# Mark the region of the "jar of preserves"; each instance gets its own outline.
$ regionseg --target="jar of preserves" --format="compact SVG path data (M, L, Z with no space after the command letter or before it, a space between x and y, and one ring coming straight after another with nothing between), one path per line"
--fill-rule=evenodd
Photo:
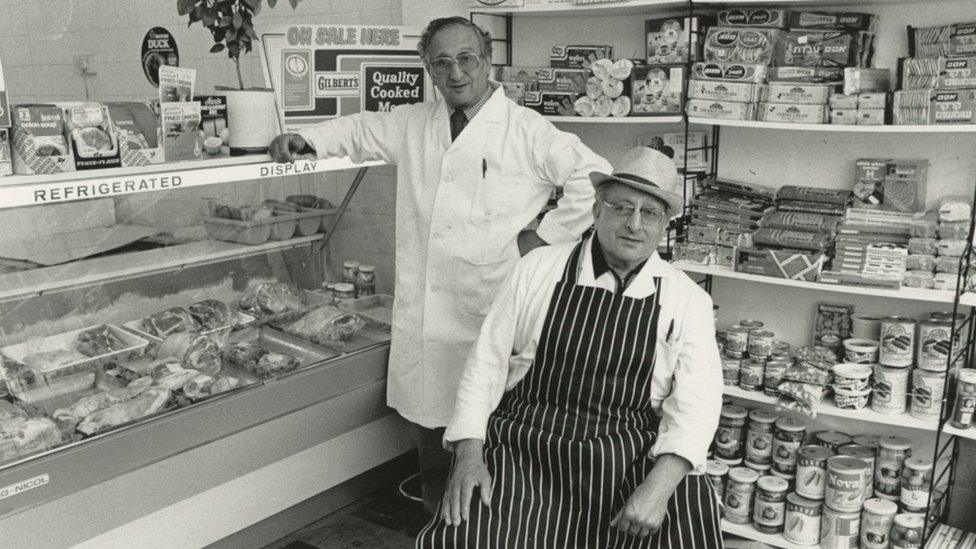
M783 536L788 542L798 545L815 545L819 543L822 511L822 506L821 502L805 498L795 492L787 495L785 520Z
M748 414L746 409L737 405L727 405L722 408L719 425L715 435L714 443L716 456L728 460L742 460L745 432L746 418Z
M750 524L752 516L752 501L759 475L753 470L743 467L735 467L730 470L724 498L726 508L724 517L727 521L737 524Z
M841 446L851 443L851 437L843 433L835 431L821 431L814 434L814 444L828 448L836 453L840 446Z
M763 386L763 392L768 395L773 396L778 395L778 387L786 370L790 365L790 363L782 360L770 360L765 364Z
M774 424L778 419L776 415L770 412L762 410L753 410L749 415L749 419L746 437L745 454L746 461L769 467L772 462L772 451L774 431Z
M342 282L351 284L355 284L356 279L359 267L359 262L350 260L343 263L343 269Z
M743 358L747 351L749 333L749 329L740 326L736 326L729 329L726 333L725 353L727 357L736 358Z
M326 304L334 304L334 291L335 283L331 282L323 282L321 285L321 291L325 296L326 300Z
M345 283L337 283L334 287L334 300L336 304L348 304L355 300L356 296L355 292L355 288L353 284Z
M894 523L890 532L890 543L891 549L918 549L922 547L922 538L924 523L924 515L916 513L901 513L894 516Z
M773 341L775 336L772 331L761 329L757 329L750 332L747 347L747 353L752 358L761 359L765 360L772 350Z
M723 381L725 385L731 386L735 386L739 384L742 359L727 356L723 356L722 359Z
M820 549L849 549L858 547L859 540L861 516L859 511L849 512L841 512L830 509L828 505L824 505L822 512L820 539Z
M796 472L797 452L802 445L806 435L806 424L798 419L790 417L778 419L775 424L773 444L773 468L775 472L788 476L794 476Z
M889 549L889 535L893 525L895 516L898 510L897 506L894 502L878 498L871 498L864 502L861 518L860 549Z
M874 479L875 483L875 495L881 498L898 502L901 488L901 476L904 462L911 454L911 443L907 438L891 436L882 437L880 441Z
M825 506L835 511L843 513L860 513L863 502L866 463L859 459L846 456L835 456L827 459L827 474L824 499Z
M816 500L824 500L827 476L827 461L834 456L834 452L827 448L815 445L808 445L800 448L797 455L796 492L806 498Z
M763 359L754 359L750 358L742 361L740 373L739 387L744 390L749 391L761 391L763 388L763 380L765 365Z
M371 265L361 264L358 269L355 285L356 287L356 292L358 297L370 296L375 294L375 267Z
M918 419L937 421L940 417L947 375L943 372L938 372L916 369L912 372L912 393L910 409L910 415Z
M785 520L785 504L789 485L786 480L773 476L763 476L758 479L753 512L753 524L755 529L762 533L771 534L782 533Z
M974 414L976 414L976 369L968 368L958 370L956 390L950 420L950 424L957 429L965 429L970 427L974 421Z
M900 498L902 511L912 513L924 513L926 510L932 486L933 462L917 457L908 457L904 462L901 477L901 487Z
M761 476L769 475L771 472L771 465L767 464L760 464L752 462L748 460L744 460L744 466L754 471Z
M706 474L711 484L716 497L719 501L723 501L726 481L726 478L730 469L728 465L713 459L706 462Z
M873 481L876 462L876 451L870 448L853 444L842 446L838 451L838 455L851 457L862 460L867 466L864 470L865 477L862 486L864 491L863 496L863 501L873 497L874 493Z

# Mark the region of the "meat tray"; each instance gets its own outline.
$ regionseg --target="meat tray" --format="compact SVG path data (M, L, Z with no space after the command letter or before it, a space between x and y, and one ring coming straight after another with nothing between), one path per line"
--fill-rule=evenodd
M256 321L255 317L239 310L231 308L234 319L232 324L210 330L200 332L201 334L209 336L213 338L222 346L226 344L233 329L249 326ZM143 325L144 319L135 319L123 323L123 327L148 341L151 346L156 346L164 340L148 333Z
M376 325L383 329L389 330L392 325L392 318L393 296L382 294L375 295L359 298L347 304L338 304L339 308L359 315L367 319L371 325Z
M93 357L86 357L59 365L55 368L44 371L31 370L33 379L19 377L15 379L4 379L11 393L29 402L36 398L41 398L92 385L95 381L95 369L110 362L119 362L142 354L149 343L145 339L113 325L103 324L32 340L18 344L0 348L0 353L9 358L22 363L30 354L60 350L74 350L77 336L84 331L106 327L124 344L124 348Z
M257 221L242 221L208 216L204 218L204 225L209 236L214 239L234 242L251 245L263 244L269 240L286 240L293 237L297 228L298 220L297 214L291 213L282 213Z
M369 323L344 341L334 342L323 339L306 343L305 339L296 336L287 332L286 327L288 323L276 323L271 326L296 340L301 341L305 344L311 343L318 347L329 349L337 353L342 354L358 351L390 340L390 331L389 327Z

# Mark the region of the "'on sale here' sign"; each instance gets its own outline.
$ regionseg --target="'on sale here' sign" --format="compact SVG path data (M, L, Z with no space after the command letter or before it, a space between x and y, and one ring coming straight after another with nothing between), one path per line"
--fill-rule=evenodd
M264 54L263 61L266 78L276 91L280 110L286 130L292 131L300 127L336 117L364 111L388 112L400 106L433 99L432 84L416 51L417 33L403 27L342 25L298 25L273 30L261 36Z

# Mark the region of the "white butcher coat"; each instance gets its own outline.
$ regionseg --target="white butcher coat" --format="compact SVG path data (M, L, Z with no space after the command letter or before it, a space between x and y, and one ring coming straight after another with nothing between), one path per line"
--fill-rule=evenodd
M355 161L380 160L397 165L395 295L388 381L388 404L410 421L429 428L446 426L451 419L457 387L467 358L497 289L518 261L517 235L544 207L554 186L564 188L558 207L547 214L537 229L539 237L551 244L575 241L592 222L593 188L587 175L592 171L611 172L611 166L572 135L558 130L535 111L516 105L498 88L452 144L450 135L448 107L443 100L402 106L389 113L363 113L338 118L299 131L320 157L349 156Z

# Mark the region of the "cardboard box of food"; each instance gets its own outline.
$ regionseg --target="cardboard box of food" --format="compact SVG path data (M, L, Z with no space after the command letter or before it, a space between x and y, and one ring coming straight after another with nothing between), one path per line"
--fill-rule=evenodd
M809 67L787 66L781 66L777 67L770 67L768 71L767 79L770 83L777 82L835 83L843 82L843 67Z
M976 55L976 22L965 22L946 26L921 28L909 27L909 51L912 57L936 58L941 56L958 57Z
M887 106L888 100L888 95L885 93L866 93L857 95L858 103L858 109L885 109Z
M789 10L781 9L753 8L731 8L717 11L717 20L719 25L743 27L750 27L787 28L790 16Z
M757 102L765 99L765 85L744 82L735 82L712 80L691 80L689 84L689 98L744 102Z
M822 105L828 103L832 88L832 86L828 84L786 83L771 83L767 85L766 101L773 103L786 103L816 105Z
M903 59L902 84L902 89L961 89L976 88L976 56L952 58L941 57L936 59Z
M549 67L511 66L501 66L496 69L495 79L500 82L507 82L520 83L524 84L526 91L538 91L539 74L543 71L550 70Z
M865 207L876 208L881 206L883 199L884 180L888 162L888 159L859 159L855 162L854 193L854 207Z
M0 176L11 175L13 172L10 143L9 132L8 128L0 128Z
M553 92L529 91L525 93L524 102L524 106L545 115L554 116L574 116L577 114L574 107L574 102L579 96L579 94L566 92Z
M744 103L697 99L690 99L687 103L686 107L688 116L692 117L696 117L737 120L754 120L756 112L756 103Z
M879 69L859 67L846 67L844 70L844 87L843 89L845 94L854 94L886 92L890 91L891 87L891 71L888 69Z
M733 267L735 271L766 276L798 280L816 281L823 267L826 256L820 253L804 253L793 250L784 250L745 248L737 248Z
M165 159L168 162L180 160L195 160L201 158L203 150L202 138L200 130L201 114L201 104L196 102L163 103L162 109L163 146Z
M759 112L759 119L763 121L789 123L818 124L828 123L828 109L826 105L819 105L788 103L760 103Z
M774 47L778 42L781 31L777 29L728 27L717 26L709 29L704 45L703 60L707 62L741 63L754 64L770 64L773 59Z
M158 146L158 126L150 131L150 135L146 135L138 122L130 107L140 103L108 103L106 104L119 137L121 162L122 166L142 166L164 161L162 151ZM150 147L150 142L156 143Z
M13 129L12 137L13 165L15 173L24 175L61 173L76 170L69 142L66 137L62 108L51 104L26 104L15 106L12 111Z
M855 111L858 106L858 95L850 95L834 93L830 95L828 103L832 110L846 110Z
M608 45L567 45L565 46L553 46L550 53L550 67L555 68L586 69L595 60L604 58L612 59L612 46Z
M572 69L550 68L548 69L541 69L536 73L537 83L537 90L545 92L567 92L579 94L586 94L586 81L593 74L587 69Z
M74 160L76 170L98 169L121 166L119 134L112 122L108 108L100 103L78 102L76 103L57 103L63 110L66 135L69 141Z
M707 132L688 131L687 147L688 151L686 164L685 157L685 132L663 133L638 137L638 145L649 146L658 138L663 145L670 147L674 152L674 162L679 168L683 166L690 171L704 170L708 165L708 150L705 148L707 144Z
M935 124L976 123L976 90L932 90L928 124Z
M524 105L524 98L526 91L526 85L521 82L501 82L505 95L510 99L520 105Z
M645 21L646 63L651 64L677 64L701 59L699 31L704 26L701 16L691 17L672 17L649 19ZM691 43L689 52L689 39Z
M789 28L793 30L804 29L839 30L868 31L873 30L876 24L877 17L871 14L852 12L799 11L790 14L789 23Z
M760 84L766 82L767 69L766 65L736 63L706 62L695 62L691 70L691 78L698 80L716 80L742 82Z
M631 115L642 116L664 116L680 114L683 97L684 65L644 65L634 67L631 78Z
M869 63L873 36L853 31L791 31L782 33L775 45L773 59L776 66L821 66L836 67L865 66Z
M830 123L838 125L857 125L857 109L850 110L832 109L830 112Z
M858 109L857 114L857 125L885 125L885 109Z
M222 130L228 129L227 120L227 100L226 96L218 95L196 95L193 99L201 103L201 129L203 130L205 137L214 137L221 138L226 133Z
M927 175L929 164L927 159L895 159L886 162L883 195L883 209L891 211L910 213L924 211L927 186Z

